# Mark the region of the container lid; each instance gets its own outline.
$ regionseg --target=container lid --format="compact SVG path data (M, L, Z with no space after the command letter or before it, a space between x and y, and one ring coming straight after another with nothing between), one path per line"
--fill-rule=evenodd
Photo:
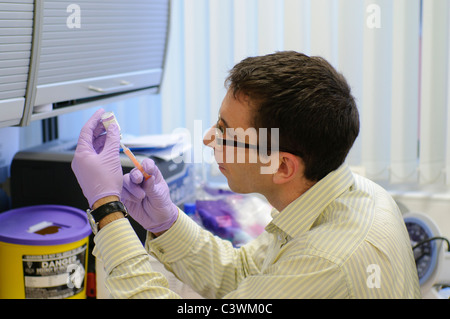
M36 205L10 210L0 214L0 242L26 245L45 246L65 244L78 241L90 235L91 229L85 212L79 209L67 206L53 205Z

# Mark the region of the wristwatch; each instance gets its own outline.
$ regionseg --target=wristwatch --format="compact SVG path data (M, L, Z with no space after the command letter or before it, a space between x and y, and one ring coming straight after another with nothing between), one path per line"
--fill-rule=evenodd
M98 231L99 221L110 214L117 212L123 212L126 218L128 214L127 210L125 206L122 202L118 201L114 201L102 205L95 209L96 210L87 209L87 214L88 218L93 234L96 235Z

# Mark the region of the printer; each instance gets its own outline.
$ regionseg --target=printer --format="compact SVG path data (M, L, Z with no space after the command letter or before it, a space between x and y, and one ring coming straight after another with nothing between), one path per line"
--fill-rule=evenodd
M16 153L11 164L11 203L13 208L35 205L63 205L75 207L84 210L88 209L88 202L84 197L82 191L72 170L71 165L77 142L76 140L54 140ZM172 201L178 206L182 207L185 202L195 199L195 192L193 172L193 165L176 158L171 159L159 157L157 151L151 149L134 151L135 156L140 162L147 157L152 158L160 170L169 187ZM127 173L135 167L127 155L120 154L123 172ZM145 242L146 231L130 217L129 218L131 223L141 241Z

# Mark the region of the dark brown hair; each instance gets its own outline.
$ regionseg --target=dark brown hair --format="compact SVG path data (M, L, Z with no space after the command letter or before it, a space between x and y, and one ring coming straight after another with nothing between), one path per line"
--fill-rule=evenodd
M342 164L359 133L359 116L357 107L349 86L344 77L339 73L324 59L320 57L312 57L293 51L286 51L267 55L247 58L234 66L226 80L226 87L231 90L236 98L242 93L249 97L250 103L254 110L254 125L255 129L264 128L279 128L279 150L288 150L292 153L301 157L305 165L305 177L312 181L318 181Z

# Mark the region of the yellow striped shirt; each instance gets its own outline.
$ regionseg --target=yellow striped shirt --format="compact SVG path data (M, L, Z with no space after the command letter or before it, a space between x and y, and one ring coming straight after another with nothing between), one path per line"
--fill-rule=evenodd
M409 237L401 214L393 199L378 185L351 172L348 166L344 165L320 181L281 212L272 211L272 220L259 237L240 248L233 248L230 242L218 238L201 228L181 211L176 223L163 236L153 239L150 235L144 249L127 221L123 219L107 225L95 238L96 246L94 252L103 261L107 275L107 286L115 298L175 298L180 297L168 289L167 280L160 274L152 271L147 250L158 259L180 279L206 298L421 298L420 289Z

